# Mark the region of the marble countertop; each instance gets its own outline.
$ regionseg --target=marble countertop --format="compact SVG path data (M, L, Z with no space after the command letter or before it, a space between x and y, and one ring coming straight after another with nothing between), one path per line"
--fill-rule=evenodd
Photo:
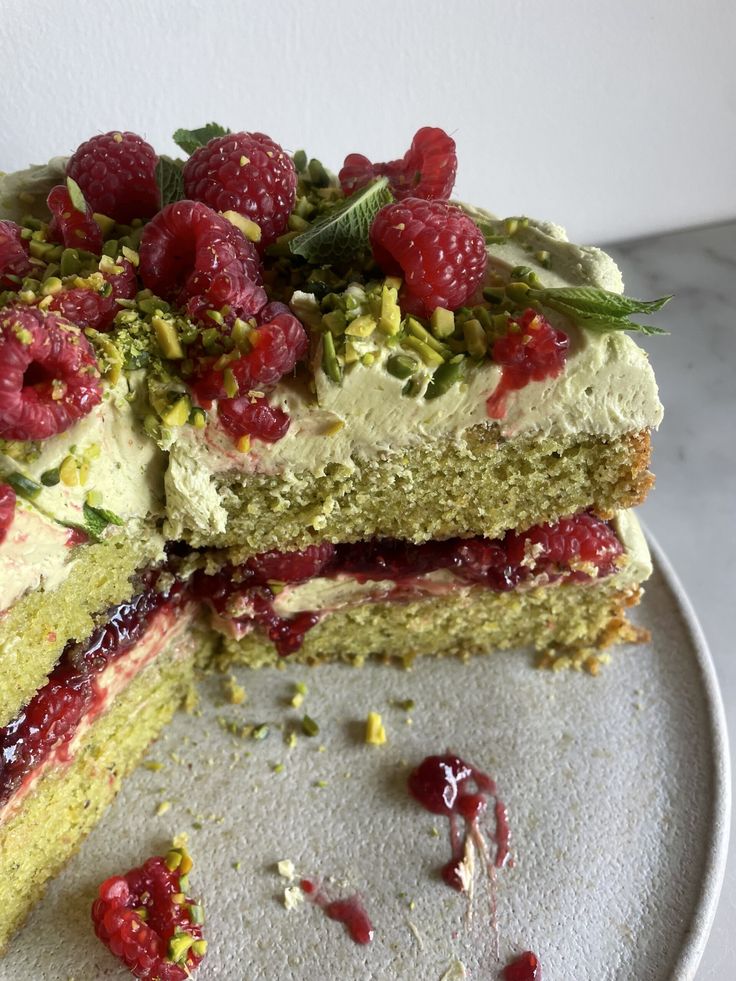
M654 439L653 469L657 476L657 486L639 513L669 556L692 602L707 637L720 682L729 727L732 759L736 761L736 656L732 618L736 595L736 329L731 289L736 275L736 222L621 243L606 247L622 267L627 293L644 299L674 293L675 297L656 320L671 331L671 337L644 338L641 343L650 353L665 408L665 419ZM736 947L736 821L732 818L731 848L718 910L696 981L720 981L733 976Z

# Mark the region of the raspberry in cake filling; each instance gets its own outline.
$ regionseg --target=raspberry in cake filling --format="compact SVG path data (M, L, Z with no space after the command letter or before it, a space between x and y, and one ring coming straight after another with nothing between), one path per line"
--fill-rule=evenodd
M290 553L269 552L258 555L237 566L225 566L212 576L201 570L194 575L190 588L195 596L204 600L216 615L215 624L238 637L254 629L264 632L282 657L299 649L308 630L334 611L373 602L403 603L423 598L430 599L475 589L503 593L571 583L593 583L615 574L624 562L624 549L611 525L587 512L552 524L537 525L521 533L509 532L501 539L491 540L480 537L432 541L421 544L388 539L346 544L325 543Z
M185 635L191 620L192 605L182 584L167 573L152 571L140 576L138 591L131 599L108 611L106 620L82 643L69 642L44 686L35 694L17 717L0 730L0 823L21 802L48 767L63 766L72 762L78 737L108 708L118 693L163 650Z

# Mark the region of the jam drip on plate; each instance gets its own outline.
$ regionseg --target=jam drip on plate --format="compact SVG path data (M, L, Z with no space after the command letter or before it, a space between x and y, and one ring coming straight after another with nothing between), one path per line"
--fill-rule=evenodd
M374 929L366 911L358 895L333 900L329 900L320 886L310 879L302 879L299 884L302 891L312 902L323 910L327 917L343 924L353 941L362 945L368 944L372 940L374 933Z
M146 630L154 614L166 606L174 607L182 602L184 594L182 584L175 581L162 592L157 587L159 572L149 572L141 578L139 591L132 599L109 610L104 624L96 628L84 643L68 643L44 686L35 694L16 719L0 730L0 809L26 777L54 751L63 761L65 752L83 717L101 706L105 694L98 680L103 670L137 643Z
M542 978L541 967L538 957L530 951L526 951L508 964L501 972L501 978L505 981L541 981Z
M427 756L408 778L408 788L412 797L430 813L447 816L450 828L451 859L441 868L442 880L459 891L463 890L462 865L469 839L479 850L489 867L502 868L509 859L509 827L505 804L498 798L496 784L491 777L454 755ZM492 864L487 855L487 850L479 829L479 824L488 807L490 799L494 802L495 829L494 838L496 850ZM464 834L458 828L458 817L464 821Z

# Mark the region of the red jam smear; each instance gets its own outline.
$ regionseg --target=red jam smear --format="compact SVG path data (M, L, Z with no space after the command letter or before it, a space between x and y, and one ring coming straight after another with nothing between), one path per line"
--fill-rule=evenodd
M458 538L417 544L395 539L376 539L364 542L334 545L325 542L299 551L262 553L239 566L226 566L213 576L198 572L191 583L194 596L207 601L220 616L240 625L261 627L283 657L299 649L307 632L322 618L318 612L305 611L288 618L277 615L273 602L280 584L297 584L318 577L350 576L362 583L389 579L394 586L388 598L401 601L421 593L421 576L446 569L468 584L480 585L497 592L508 591L543 574L546 582L584 582L614 573L623 550L610 524L590 514L584 513L554 523L537 525L522 533L508 532L502 539Z
M35 694L16 719L0 730L0 808L13 795L25 778L54 751L64 758L64 747L68 746L84 716L101 704L104 694L98 679L105 667L123 655L142 637L155 613L166 607L175 607L182 602L184 595L183 584L176 582L163 592L156 588L158 573L149 573L142 579L140 591L129 601L111 609L104 624L96 628L84 643L69 642L44 686Z
M530 951L526 951L517 958L506 966L501 973L501 978L505 981L541 981L542 978L541 967L538 957Z
M329 918L343 924L351 938L354 942L363 945L370 943L374 935L374 929L360 898L356 895L333 900L329 900L322 889L314 881L303 878L300 882L300 888L310 899L313 903L321 908Z
M503 419L506 414L508 395L532 382L557 377L563 370L566 362L569 343L567 335L553 327L542 314L528 307L520 316L511 319L509 332L496 340L492 349L492 359L502 367L501 379L493 392L487 399L487 414L491 419Z
M491 777L455 755L447 754L442 756L428 756L413 770L408 779L408 788L411 795L424 809L434 814L446 816L449 820L450 830L451 858L441 869L442 878L451 887L461 891L462 885L459 868L464 856L466 840L470 837L477 840L479 822L487 810L489 800L494 800L496 854L493 863L496 868L502 868L509 858L509 827L505 806L498 796L496 784ZM464 834L458 827L458 816L465 822Z

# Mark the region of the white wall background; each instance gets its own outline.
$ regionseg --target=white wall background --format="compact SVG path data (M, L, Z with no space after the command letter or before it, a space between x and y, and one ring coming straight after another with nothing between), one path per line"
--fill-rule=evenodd
M0 169L11 170L73 149L88 135L118 127L137 130L164 152L174 150L168 136L177 126L196 126L212 118L235 129L262 129L291 150L304 146L337 169L345 154L356 149L378 160L399 156L420 124L437 124L454 134L460 154L457 194L502 214L528 214L562 221L577 240L606 240L736 216L736 3L732 0L515 0L237 0L0 0Z

